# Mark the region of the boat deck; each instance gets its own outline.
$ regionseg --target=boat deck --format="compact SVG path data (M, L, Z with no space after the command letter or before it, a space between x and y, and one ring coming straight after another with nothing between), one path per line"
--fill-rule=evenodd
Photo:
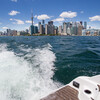
M42 99L40 100L79 100L78 97L78 91L73 88L69 86L66 86L53 93Z

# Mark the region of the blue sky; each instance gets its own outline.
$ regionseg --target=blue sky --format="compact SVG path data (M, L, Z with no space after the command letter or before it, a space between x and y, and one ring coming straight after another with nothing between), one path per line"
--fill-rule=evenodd
M55 25L60 25L65 21L87 21L89 26L91 26L95 28L100 28L100 0L0 0L0 31L2 31L6 30L6 28L16 29L19 30L23 30L29 27L30 25L31 10L33 9L34 19L34 25L38 25L36 24L43 19L45 19L46 23L50 20L53 20Z

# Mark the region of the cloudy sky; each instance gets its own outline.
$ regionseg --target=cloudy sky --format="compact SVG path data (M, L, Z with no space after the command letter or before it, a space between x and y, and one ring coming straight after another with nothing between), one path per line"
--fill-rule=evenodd
M88 22L88 26L92 26L94 28L100 28L100 0L0 0L0 31L3 31L7 29L8 28L20 30L23 30L29 27L31 23L30 17L31 19L31 12L33 8L34 20L34 25L38 25L36 24L43 19L45 19L46 23L50 20L53 20L55 25L60 25L65 21L86 21Z

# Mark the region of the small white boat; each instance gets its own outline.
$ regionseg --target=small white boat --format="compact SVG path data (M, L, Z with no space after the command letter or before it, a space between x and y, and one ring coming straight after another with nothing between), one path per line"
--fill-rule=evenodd
M100 75L96 75L98 76L88 77L85 76L79 77L75 79L71 82L65 86L55 91L46 97L45 97L42 99L40 100L100 100Z

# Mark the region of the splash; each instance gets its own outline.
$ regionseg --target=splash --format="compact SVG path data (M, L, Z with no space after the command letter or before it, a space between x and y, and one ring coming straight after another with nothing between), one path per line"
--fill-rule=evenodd
M45 96L51 92L55 89L56 89L59 84L60 83L55 83L51 78L53 77L54 73L54 63L56 59L56 57L54 53L52 51L52 46L49 44L46 45L42 47L33 49L34 48L30 48L26 49L24 45L20 46L19 48L21 52L22 53L17 54L10 50L10 52L7 48L7 46L6 44L2 44L3 45L0 45L1 49L0 47L0 100L38 100L44 96Z

